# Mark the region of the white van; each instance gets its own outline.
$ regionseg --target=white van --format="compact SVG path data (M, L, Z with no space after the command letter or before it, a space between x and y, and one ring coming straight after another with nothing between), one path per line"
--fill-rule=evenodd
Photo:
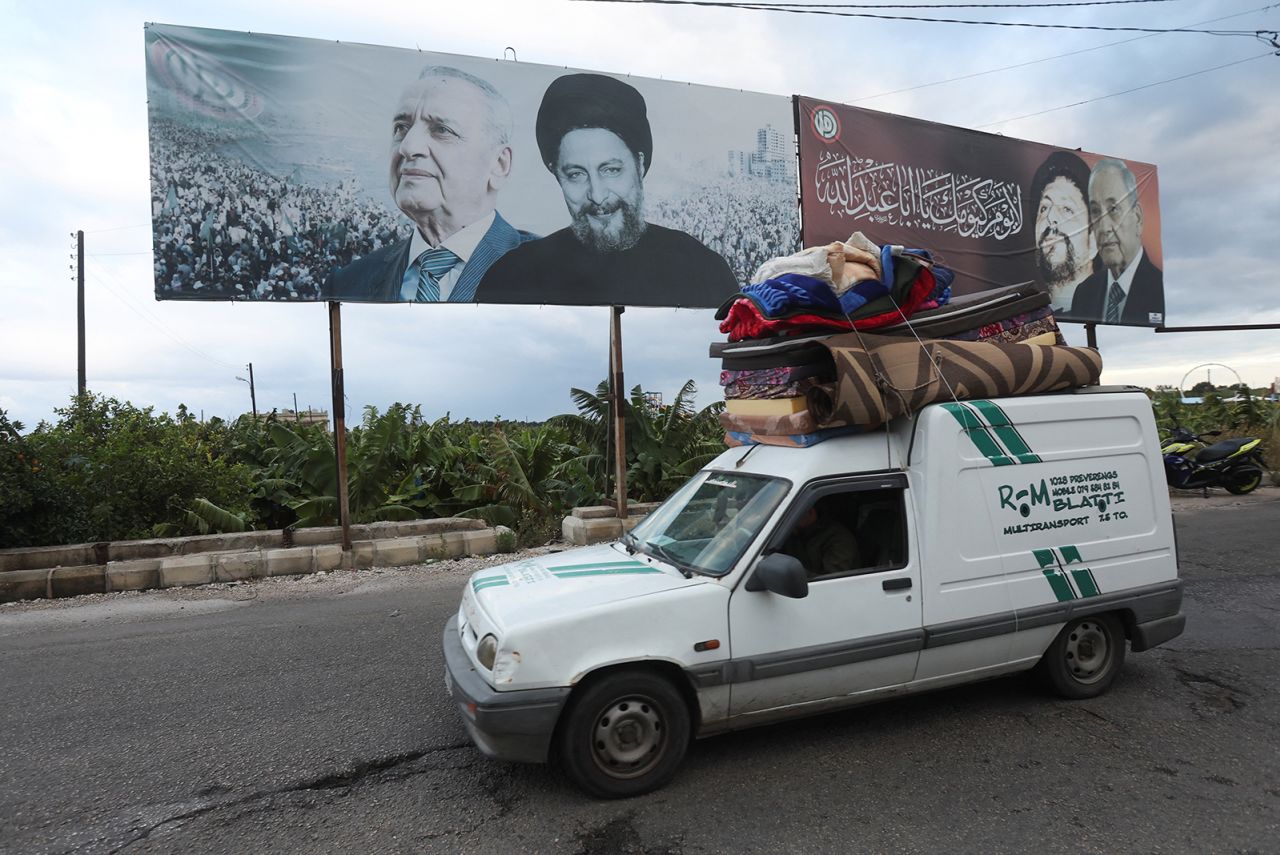
M874 433L836 438L806 449L757 445L728 449L618 542L568 551L478 572L467 583L460 609L444 630L446 681L474 741L485 754L519 762L558 759L575 783L599 797L631 796L659 787L675 773L691 738L1039 667L1053 689L1071 699L1104 693L1120 671L1127 647L1143 651L1181 634L1184 626L1173 524L1151 406L1143 393L1128 387L1094 387L1055 394L935 404Z

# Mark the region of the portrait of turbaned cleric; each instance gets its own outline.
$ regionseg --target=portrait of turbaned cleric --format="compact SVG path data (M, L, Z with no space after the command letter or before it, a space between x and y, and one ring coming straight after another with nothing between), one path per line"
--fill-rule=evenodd
M1095 248L1090 227L1088 190L1090 169L1081 157L1071 151L1054 151L1036 170L1026 200L1028 208L1025 220L1033 229L1037 282L1050 296L1050 305L1054 312L1064 314L1069 311L1076 290L1094 271Z
M546 88L536 118L536 139L542 161L557 184L571 220L569 225L543 238L523 243L499 259L482 279L475 299L489 303L716 307L739 287L726 261L689 234L646 221L645 180L655 160L653 137L643 96L630 84L603 74L577 73L558 77Z
M428 66L404 89L387 126L390 193L397 207L414 225L410 236L382 247L331 274L323 288L324 299L375 302L474 302L476 289L486 271L503 254L535 236L512 227L497 210L497 196L510 175L513 155L511 110L505 99L490 83L470 73L448 66Z

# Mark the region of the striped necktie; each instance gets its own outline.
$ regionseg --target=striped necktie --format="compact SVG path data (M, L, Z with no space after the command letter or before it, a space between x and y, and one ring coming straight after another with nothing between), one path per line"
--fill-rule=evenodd
M440 300L439 279L455 267L460 257L443 246L423 251L415 261L419 269L419 279L415 302L435 302Z
M1110 286L1107 296L1107 302L1105 312L1105 323L1118 323L1120 320L1120 306L1125 297L1123 289L1119 286L1118 282L1113 281Z

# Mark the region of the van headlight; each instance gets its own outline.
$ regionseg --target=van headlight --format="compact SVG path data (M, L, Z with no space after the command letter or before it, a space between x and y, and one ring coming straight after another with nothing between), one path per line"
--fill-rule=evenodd
M491 634L487 634L480 641L476 649L476 655L478 663L487 670L492 671L498 651L498 641L495 635Z

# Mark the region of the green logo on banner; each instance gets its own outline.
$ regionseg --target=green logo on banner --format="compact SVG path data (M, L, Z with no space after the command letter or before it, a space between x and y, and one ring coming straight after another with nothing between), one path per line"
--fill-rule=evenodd
M1101 592L1090 569L1083 566L1075 567L1070 565L1083 564L1083 560L1076 546L1069 545L1056 548L1040 549L1032 550L1040 568L1059 602L1069 601L1074 599L1098 596Z

